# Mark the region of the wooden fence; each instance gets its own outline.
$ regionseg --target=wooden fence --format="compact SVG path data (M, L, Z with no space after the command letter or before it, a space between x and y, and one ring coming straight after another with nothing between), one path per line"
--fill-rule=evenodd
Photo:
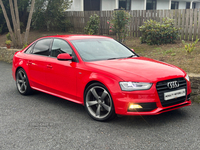
M143 25L143 22L147 20L151 19L161 22L163 17L168 17L175 20L175 27L180 28L181 28L179 35L180 35L180 40L188 40L193 41L191 40L196 40L196 38L200 38L200 9L178 9L176 10L133 10L129 12L132 17L131 18L130 27L130 31L129 36L140 37L141 35L140 31L139 30L139 26ZM100 25L99 34L103 35L104 34L108 34L109 36L109 24L106 22L111 19L111 16L113 11L74 11L72 12L66 12L66 18L68 18L73 25L74 26L73 31L75 33L82 33L84 32L84 28L89 20L89 17L94 14L96 14L100 16Z

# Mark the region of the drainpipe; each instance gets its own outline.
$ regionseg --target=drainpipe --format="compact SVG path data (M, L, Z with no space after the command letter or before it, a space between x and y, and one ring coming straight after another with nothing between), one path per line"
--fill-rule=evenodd
M192 9L193 1L191 1L190 4L190 9Z
M169 0L169 9L171 9L171 0Z
M144 10L146 10L146 0L144 0Z
M119 6L119 0L115 0L115 9L120 9Z
M84 0L81 0L81 11L84 11Z

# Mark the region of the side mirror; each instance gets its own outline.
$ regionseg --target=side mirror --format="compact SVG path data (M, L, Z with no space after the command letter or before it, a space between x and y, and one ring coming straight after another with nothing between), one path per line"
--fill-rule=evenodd
M134 52L135 52L134 49L130 49Z
M72 56L71 56L67 53L62 53L58 55L57 58L59 60L65 61L66 60L72 60L73 59Z

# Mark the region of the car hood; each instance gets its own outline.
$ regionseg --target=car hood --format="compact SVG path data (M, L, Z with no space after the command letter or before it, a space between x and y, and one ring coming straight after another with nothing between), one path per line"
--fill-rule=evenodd
M165 80L173 78L184 77L186 74L183 70L175 66L162 62L147 58L143 57L136 57L134 58L117 59L111 60L106 60L100 61L88 62L85 64L89 67L91 67L95 70L92 71L100 71L100 73L103 73L107 75L111 74L116 76L120 78L125 81L146 82L155 82L163 80Z

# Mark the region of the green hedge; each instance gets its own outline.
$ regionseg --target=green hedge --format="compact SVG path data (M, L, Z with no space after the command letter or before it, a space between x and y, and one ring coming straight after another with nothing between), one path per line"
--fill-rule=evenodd
M163 18L162 24L161 22L158 22L150 19L149 21L148 19L146 23L145 21L143 25L139 27L141 32L142 32L142 37L140 37L141 43L147 43L149 45L153 45L157 44L157 45L170 43L174 43L174 41L178 39L179 36L178 33L180 29L174 27L174 20L172 19L167 18Z

